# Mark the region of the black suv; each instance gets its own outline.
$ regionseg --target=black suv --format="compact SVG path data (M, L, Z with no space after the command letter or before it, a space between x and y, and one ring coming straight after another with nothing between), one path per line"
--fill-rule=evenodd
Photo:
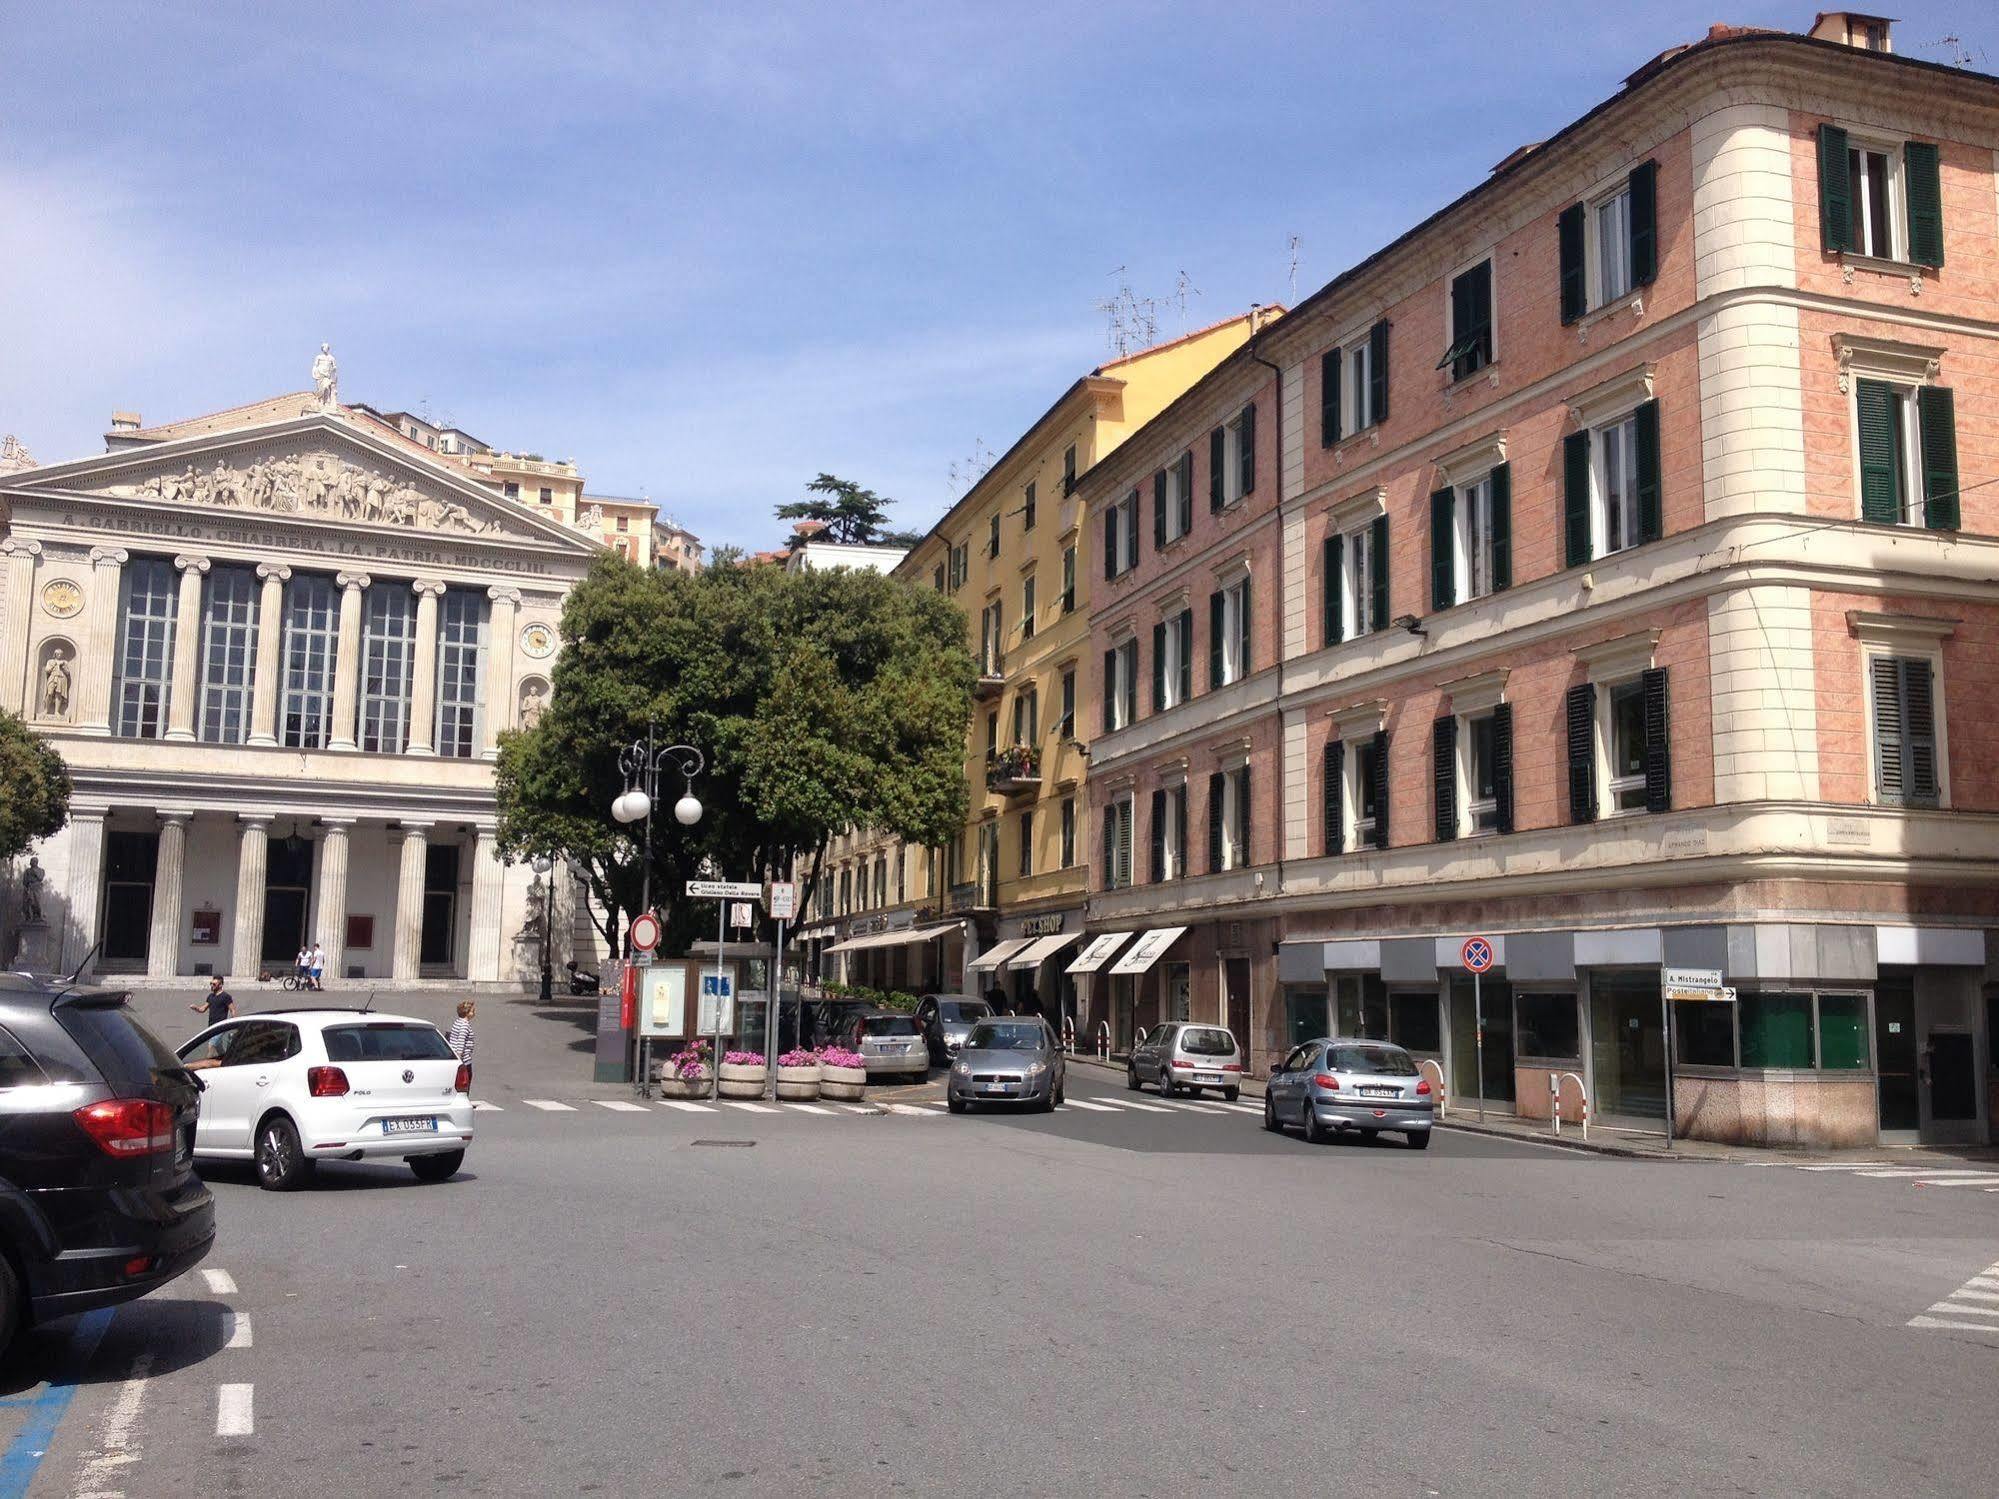
M200 1083L128 1010L124 992L65 988L18 975L0 974L0 1350L28 1325L137 1298L180 1275L206 1255L215 1235L213 1198L191 1166Z

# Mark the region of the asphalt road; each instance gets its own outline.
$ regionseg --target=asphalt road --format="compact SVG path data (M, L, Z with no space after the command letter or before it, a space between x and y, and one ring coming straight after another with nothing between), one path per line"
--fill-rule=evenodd
M206 1270L97 1324L61 1323L29 1340L0 1403L0 1499L6 1495L547 1494L1241 1493L1993 1494L1999 1471L1999 1333L1908 1325L1999 1259L1999 1192L1859 1173L1613 1160L1446 1131L1429 1151L1269 1136L1249 1108L1171 1106L1079 1070L1059 1114L952 1117L906 1093L884 1114L673 1110L593 1085L567 1013L521 1004L481 1008L478 1141L457 1180L425 1187L399 1167L332 1166L299 1195L262 1194L245 1170L214 1171L221 1235Z

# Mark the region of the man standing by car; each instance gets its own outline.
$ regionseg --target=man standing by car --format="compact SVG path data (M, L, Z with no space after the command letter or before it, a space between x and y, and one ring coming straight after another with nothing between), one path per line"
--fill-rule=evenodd
M209 992L204 1001L198 1001L189 1005L191 1011L199 1012L206 1009L207 1015L205 1024L211 1026L231 1017L234 1012L234 997L223 988L224 980L221 976L211 976Z

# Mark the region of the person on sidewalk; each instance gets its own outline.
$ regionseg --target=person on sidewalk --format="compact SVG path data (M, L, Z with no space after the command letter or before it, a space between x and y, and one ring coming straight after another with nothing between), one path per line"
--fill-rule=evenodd
M195 1012L207 1011L205 1026L212 1026L231 1017L234 1013L235 1003L231 994L223 987L224 979L220 976L211 976L208 994L205 999L190 1004L188 1008Z
M476 1003L469 999L460 1002L457 1007L457 1017L447 1036L447 1045L459 1062L469 1068L473 1058L474 1044L473 1018L476 1012Z
M311 946L309 954L310 984L314 992L323 991L323 981L326 962L325 951L322 944L315 940Z

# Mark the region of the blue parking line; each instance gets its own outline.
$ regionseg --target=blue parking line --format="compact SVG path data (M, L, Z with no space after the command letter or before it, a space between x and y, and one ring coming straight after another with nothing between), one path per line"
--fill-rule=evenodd
M115 1312L107 1307L82 1315L73 1331L65 1361L71 1373L61 1381L48 1384L36 1396L7 1404L24 1405L30 1412L27 1421L0 1458L0 1499L23 1499L34 1480L61 1421L73 1401L79 1379L98 1348Z

